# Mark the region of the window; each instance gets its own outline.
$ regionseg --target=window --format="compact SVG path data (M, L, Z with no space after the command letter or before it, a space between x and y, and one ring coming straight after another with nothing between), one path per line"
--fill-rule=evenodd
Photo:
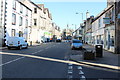
M99 19L98 26L101 27L101 19Z
M26 18L26 26L28 26L28 20Z
M21 31L19 31L19 37L23 37L23 32Z
M38 25L37 24L37 19L34 19L34 26Z
M23 13L23 7L20 3L20 13Z
M20 17L19 22L19 26L22 26L23 19L21 18L23 17Z
M13 0L13 9L16 9L16 0Z
M114 14L115 11L113 7L112 11L111 20L114 21L115 19L115 14L114 16L115 12Z
M11 36L14 37L15 35L15 29L12 29Z
M73 40L73 43L82 43L82 41L80 40Z
M34 13L37 13L37 8L34 8Z
M28 9L26 7L26 16L28 16Z
M111 42L111 46L114 46L114 37L112 35Z
M15 25L16 23L16 16L13 12L12 17L12 25Z

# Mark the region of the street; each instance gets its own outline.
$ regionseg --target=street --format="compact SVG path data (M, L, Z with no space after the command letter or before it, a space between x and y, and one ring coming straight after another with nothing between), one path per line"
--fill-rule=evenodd
M23 56L15 55L10 55L2 54L2 64L0 64L0 67L2 67L2 77L5 78L62 78L62 79L64 78L70 80L68 79L74 78L72 79L77 78L74 80L87 79L96 80L106 78L109 80L115 80L111 78L118 78L118 72L114 71L112 71L101 69L94 67L86 66L79 64L75 63L71 64L72 62L71 60L71 63L64 62L67 61L70 59L70 55L74 55L81 54L82 56L83 51L81 50L71 50L70 45L69 43L45 43L47 44L42 44L39 46L35 46L27 48L29 49L15 50L8 50L6 49L2 51L2 53L15 54L19 54ZM23 55L30 55L30 57L27 57Z

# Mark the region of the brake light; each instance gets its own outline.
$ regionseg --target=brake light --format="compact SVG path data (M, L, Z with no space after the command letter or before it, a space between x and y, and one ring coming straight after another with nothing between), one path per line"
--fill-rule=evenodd
M20 44L20 41L18 41L18 44Z

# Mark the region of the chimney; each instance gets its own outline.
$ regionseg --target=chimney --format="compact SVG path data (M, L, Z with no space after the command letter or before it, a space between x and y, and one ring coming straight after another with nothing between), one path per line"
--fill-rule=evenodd
M87 9L86 15L86 19L90 18L90 14Z
M114 5L115 1L116 0L107 0L107 7L112 6L110 5Z

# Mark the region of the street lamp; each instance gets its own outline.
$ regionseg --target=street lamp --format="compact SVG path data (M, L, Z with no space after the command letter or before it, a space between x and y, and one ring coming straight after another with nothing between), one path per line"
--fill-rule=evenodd
M83 22L83 13L80 13L76 12L76 14L81 14L82 18L82 24Z
M76 29L76 25L77 24L72 24L73 27L75 25L75 31Z

